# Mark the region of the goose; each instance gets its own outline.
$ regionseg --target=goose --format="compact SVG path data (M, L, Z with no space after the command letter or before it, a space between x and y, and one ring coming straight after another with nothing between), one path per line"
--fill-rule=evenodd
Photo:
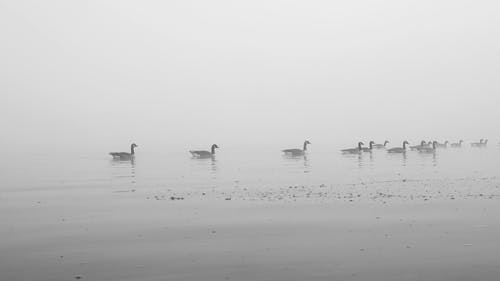
M432 147L423 147L417 150L420 152L425 153L431 153L436 151L437 145L438 144L435 140L432 145Z
M488 139L485 139L481 146L484 147L486 147L488 142Z
M451 146L453 148L458 148L462 147L462 143L465 141L461 140L460 141L456 143L452 143Z
M409 145L408 141L404 141L403 143L403 147L397 147L386 150L390 153L405 153L406 151L406 145Z
M386 140L385 140L384 144L373 144L373 148L380 149L382 148L386 148L386 145L390 142Z
M364 148L363 146L362 151L365 152L372 152L372 151L374 147L373 145L375 144L374 141L370 141L369 144L369 148Z
M340 151L343 153L360 153L362 150L362 145L364 145L364 143L363 142L359 142L358 145L358 147L356 148L344 149Z
M292 149L287 149L281 151L288 155L304 155L304 154L307 150L307 145L312 144L307 140L305 140L303 144L303 149L296 149L298 148Z
M446 142L442 144L441 143L435 142L437 148L447 148L447 146L449 142L448 141L444 141Z
M425 140L422 140L420 144L421 145L411 146L410 145L410 149L413 150L418 150L419 148L426 147L427 145L427 144Z
M484 139L480 139L480 142L471 143L471 146L474 147L479 147L483 145L483 143Z
M193 150L189 151L192 155L193 157L198 158L207 158L211 157L215 155L215 149L218 148L220 148L215 144L214 143L211 147L211 151L201 150Z
M135 154L135 148L139 146L134 143L132 143L130 147L131 151L130 153L126 152L111 152L109 153L113 158L118 159L128 159L132 158Z

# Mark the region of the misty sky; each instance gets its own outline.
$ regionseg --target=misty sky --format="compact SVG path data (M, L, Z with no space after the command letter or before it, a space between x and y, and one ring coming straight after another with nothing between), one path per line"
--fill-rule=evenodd
M46 1L0 0L0 121L2 149L14 150L30 147L79 146L127 148L131 140L148 146L183 145L199 148L212 143L299 144L306 137L314 143L349 143L361 139L418 141L423 138L476 140L484 136L497 143L500 138L500 88L498 76L500 69L500 3L496 1L297 1L293 0L211 1L128 1Z

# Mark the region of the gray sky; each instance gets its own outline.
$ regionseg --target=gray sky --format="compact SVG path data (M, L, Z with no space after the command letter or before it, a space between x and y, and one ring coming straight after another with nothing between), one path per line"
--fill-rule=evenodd
M67 1L0 1L0 89L2 100L0 107L1 144L10 150L59 145L67 147L82 146L127 148L130 141L152 146L171 144L201 147L208 143L236 144L299 143L306 137L317 143L347 143L361 139L419 140L423 138L475 140L485 136L494 141L499 140L500 99L498 75L500 66L500 4L496 1L277 1L273 0L233 1Z

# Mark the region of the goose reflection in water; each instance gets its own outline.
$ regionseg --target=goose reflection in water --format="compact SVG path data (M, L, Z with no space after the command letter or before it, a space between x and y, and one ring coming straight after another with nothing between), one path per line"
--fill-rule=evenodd
M400 159L402 160L401 165L402 167L406 167L407 165L407 156L408 154L406 150L405 151L398 153L386 153L388 154L386 155L392 159Z
M424 160L423 164L421 164L425 166L428 165L430 159L431 166L436 167L438 164L438 159L436 150L434 149L435 150L430 150L426 152L420 153L418 153L422 160Z
M364 161L365 161L362 153L342 153L341 156L346 159L351 163L356 164L359 169L360 167L360 169L364 167ZM371 155L371 153L368 154Z
M217 161L215 157L216 156L214 156L210 157L211 170L213 174L214 172L214 175L217 171Z
M134 157L132 157L127 159L125 158L114 158L110 160L110 165L113 169L113 177L116 178L130 178L132 184L136 184L136 174L135 170L136 166L136 161Z
M368 157L366 157L370 160L368 162L370 169L373 169L374 167L374 157L373 153L369 152L371 153L368 153Z
M291 164L290 166L300 167L296 165L301 165L304 173L309 173L310 171L310 163L307 154L298 155L288 154L284 154L282 157L286 162Z
M217 172L218 168L217 164L217 160L214 154L211 154L213 155L202 157L196 157L196 156L191 158L192 163L195 163L197 167L203 167L203 170L206 170L210 165L210 169L213 174L214 174Z
M373 169L374 167L374 155L371 151L368 153L354 155L352 156L356 156L358 162L358 166L360 169L365 168Z

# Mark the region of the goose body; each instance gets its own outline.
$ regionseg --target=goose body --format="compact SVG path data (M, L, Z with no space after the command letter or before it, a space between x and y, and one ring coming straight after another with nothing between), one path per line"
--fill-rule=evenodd
M417 150L420 152L425 153L431 153L436 151L437 146L437 142L435 142L437 141L433 142L432 147L423 147Z
M307 150L307 145L312 144L307 140L305 140L303 144L303 149L293 148L295 149L287 149L281 151L288 155L303 155Z
M447 148L447 146L449 142L447 141L444 142L446 143L441 143L443 144L436 142L435 143L435 147L438 148ZM434 143L433 144L434 146Z
M458 148L462 147L462 143L465 141L461 140L460 141L456 143L452 143L451 146L453 148Z
M404 141L402 147L397 147L386 150L390 153L405 153L406 151L406 145L410 144L406 141Z
M373 144L374 146L374 141L370 141L369 146L369 148L367 148L363 147L362 150L364 152L372 152L372 151L374 147Z
M214 143L211 147L211 151L201 150L193 150L189 151L192 155L193 157L198 158L209 158L215 155L215 149L218 148L220 148L215 144Z
M118 159L128 159L132 158L135 154L135 148L138 147L135 143L132 143L130 148L131 150L131 152L130 153L126 152L111 152L109 153L113 158Z
M422 148L428 146L426 142L427 141L422 140L420 144L421 145L410 146L410 149L413 150L419 150L417 149Z
M359 146L355 148L345 149L341 150L342 153L359 153L363 151L362 146L363 145L365 144L363 142L359 142L358 145Z
M471 143L471 146L474 147L478 147L482 146L484 139L480 139L480 140L479 142L475 142Z
M384 148L386 148L386 145L390 142L386 140L384 143L385 144L373 144L373 148L379 149Z
M485 139L481 146L482 147L486 147L488 142L488 139Z

